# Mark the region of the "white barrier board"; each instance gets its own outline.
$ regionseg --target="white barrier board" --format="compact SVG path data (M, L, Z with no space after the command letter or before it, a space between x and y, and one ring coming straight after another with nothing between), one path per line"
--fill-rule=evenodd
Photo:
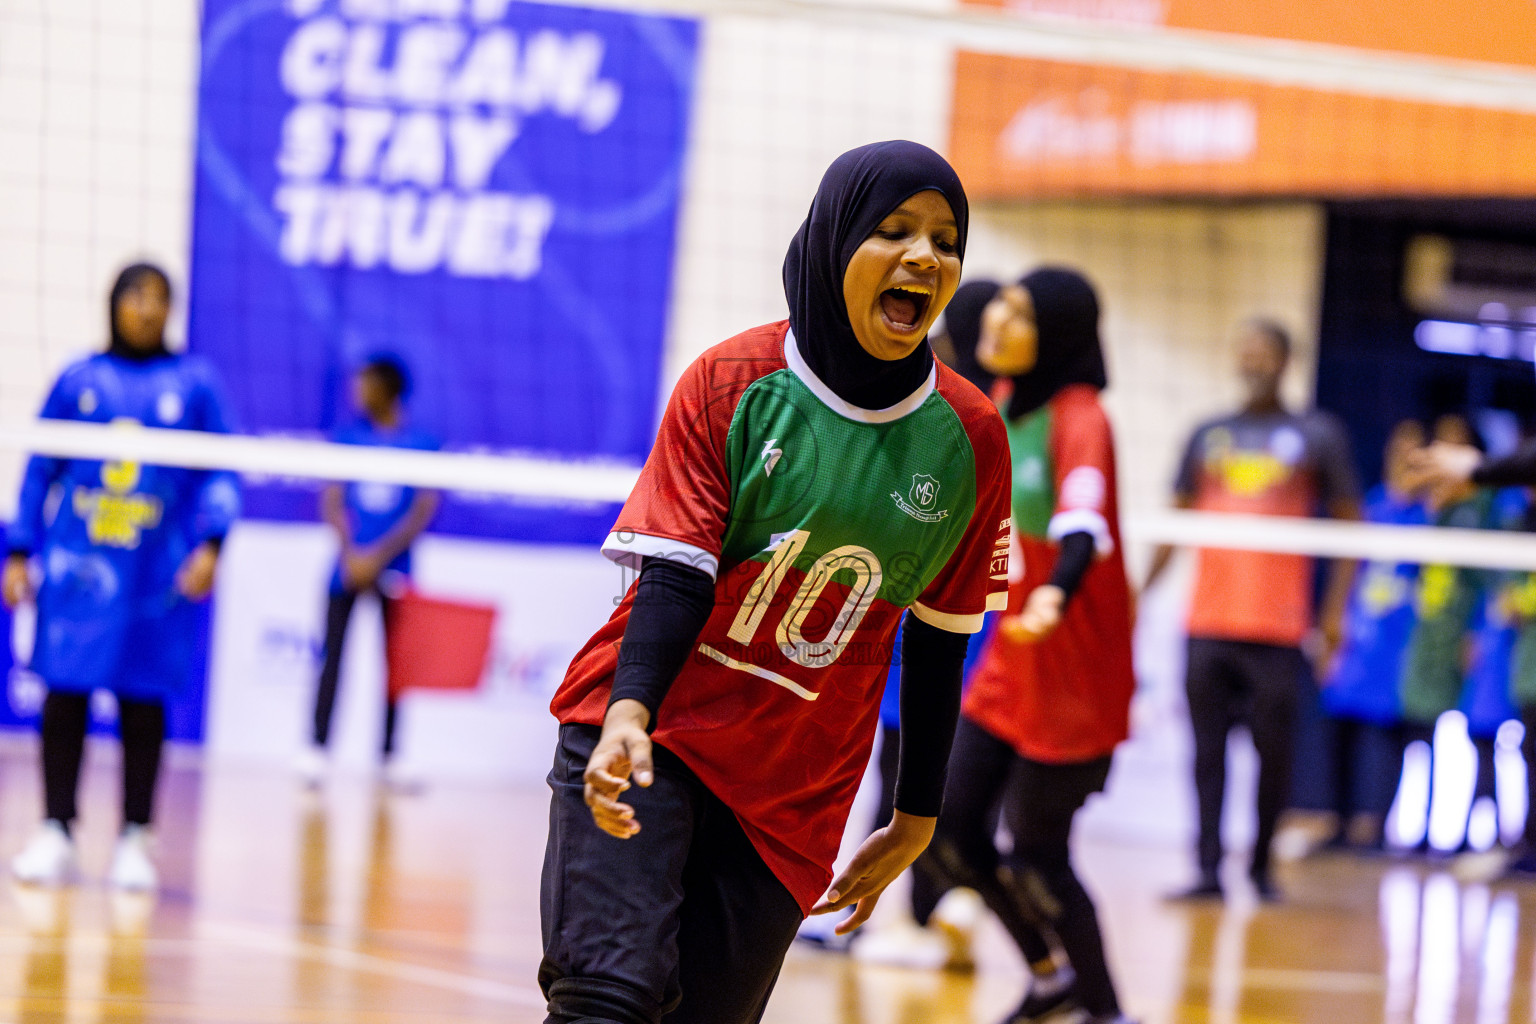
M518 545L429 536L416 545L415 582L428 595L496 604L499 614L488 668L478 693L411 693L402 702L397 735L397 757L421 777L532 781L542 779L549 767L556 727L546 707L572 656L611 613L624 583L620 570L591 547ZM246 522L231 533L222 562L215 619L206 743L209 756L267 762L287 767L308 739L323 636L327 587L335 555L334 537L324 525ZM376 602L359 600L347 641L331 738L332 759L339 771L366 771L377 765L383 718L382 631Z

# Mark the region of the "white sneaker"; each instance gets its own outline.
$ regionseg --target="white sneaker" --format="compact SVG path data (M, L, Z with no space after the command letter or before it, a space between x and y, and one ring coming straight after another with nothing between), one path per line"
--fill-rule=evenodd
M948 945L948 958L944 966L951 970L973 970L976 965L974 953L974 938L984 913L984 901L976 891L967 887L959 887L946 892L933 911L929 927L940 931Z
M425 781L419 773L397 760L391 759L383 763L380 772L380 777L384 785L390 792L401 795L418 795L426 789Z
M328 769L328 760L325 749L317 746L310 746L301 751L294 759L294 770L306 788L315 789L321 786Z
M114 888L136 892L154 891L158 886L158 873L149 856L150 837L146 826L129 824L125 826L116 846L108 876L109 884Z
M880 929L861 938L852 948L852 957L861 963L921 970L937 970L945 967L949 961L950 946L945 936L936 930L921 927L910 921L902 921Z
M74 843L59 821L45 820L26 847L12 859L12 872L19 881L29 884L54 886L66 884L76 878L77 862Z

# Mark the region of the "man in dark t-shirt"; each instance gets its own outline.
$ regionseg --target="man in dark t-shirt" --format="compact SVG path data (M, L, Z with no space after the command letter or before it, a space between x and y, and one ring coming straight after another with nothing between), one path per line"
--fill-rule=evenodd
M1199 808L1199 881L1181 896L1220 898L1221 825L1227 736L1238 723L1247 724L1260 758L1257 832L1249 873L1262 898L1274 898L1269 849L1278 820L1289 799L1297 713L1306 667L1301 650L1312 629L1312 559L1302 555L1201 548L1189 613L1187 688L1195 745L1195 777ZM1335 418L1320 412L1292 413L1280 402L1279 385L1290 355L1290 337L1277 323L1257 319L1245 325L1239 340L1239 366L1248 396L1242 410L1199 426L1188 443L1175 485L1176 505L1201 511L1282 516L1311 516L1320 511L1338 518L1359 518L1360 494L1344 430ZM1352 581L1353 565L1335 562L1321 621L1323 654L1337 644L1342 610ZM1165 545L1155 553L1147 587L1160 576L1173 550Z

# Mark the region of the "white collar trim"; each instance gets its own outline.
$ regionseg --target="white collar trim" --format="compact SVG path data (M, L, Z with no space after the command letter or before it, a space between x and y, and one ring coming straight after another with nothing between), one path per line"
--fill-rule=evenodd
M805 361L799 350L792 330L786 330L785 357L788 368L822 402L839 415L854 421L877 424L891 422L902 418L916 410L935 389L937 372L936 362L920 387L901 401L881 410L867 410L847 402L830 389L814 372Z

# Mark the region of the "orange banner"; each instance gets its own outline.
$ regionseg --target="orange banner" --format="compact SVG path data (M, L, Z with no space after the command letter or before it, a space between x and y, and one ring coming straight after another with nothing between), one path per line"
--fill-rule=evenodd
M1536 4L1528 0L1479 0L1474 4L1429 0L1216 0L962 0L973 6L1007 9L1023 17L1053 17L1131 25L1187 29L1347 46L1356 48L1536 67Z
M976 198L1145 195L1528 196L1536 193L1536 115L1364 97L1189 74L1171 74L962 52L958 56L949 155Z

